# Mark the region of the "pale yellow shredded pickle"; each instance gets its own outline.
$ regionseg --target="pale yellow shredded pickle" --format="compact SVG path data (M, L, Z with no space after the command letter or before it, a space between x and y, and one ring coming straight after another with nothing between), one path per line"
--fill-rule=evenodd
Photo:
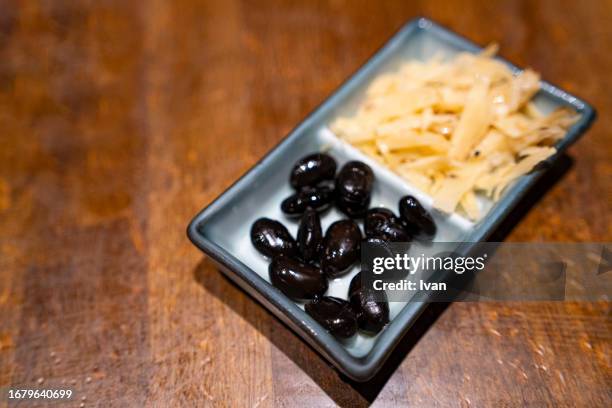
M338 136L391 169L414 186L433 197L434 206L445 212L458 212L475 221L484 215L478 196L496 201L513 181L532 170L537 164L555 153L554 145L577 119L575 112L560 109L548 114L541 112L531 100L540 87L539 75L529 68L516 75L503 63L493 58L497 50L497 46L490 46L480 54L460 53L450 61L435 57L427 62L411 61L401 66L396 72L383 74L376 78L367 90L364 100L352 116L337 118L330 127Z

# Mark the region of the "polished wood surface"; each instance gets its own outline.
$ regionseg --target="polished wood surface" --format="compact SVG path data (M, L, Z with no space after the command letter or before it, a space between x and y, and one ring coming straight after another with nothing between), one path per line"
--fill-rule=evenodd
M547 79L590 101L600 111L596 124L570 152L568 163L555 180L541 189L541 198L501 235L512 241L611 241L612 116L612 2L608 1L329 1L95 1L1 1L0 15L0 388L14 386L71 387L77 394L71 405L98 406L333 406L608 406L612 406L610 303L457 304L432 306L403 342L379 378L364 385L347 381L275 318L232 284L186 239L185 228L191 217L241 175L352 73L405 22L417 15L429 16L480 43L499 42L501 54L520 66L532 66Z

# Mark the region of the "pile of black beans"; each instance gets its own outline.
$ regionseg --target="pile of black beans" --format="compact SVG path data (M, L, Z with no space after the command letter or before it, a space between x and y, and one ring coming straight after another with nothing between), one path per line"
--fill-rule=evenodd
M323 153L313 153L302 158L293 167L289 180L296 192L281 202L281 210L289 217L299 218L300 222L296 240L281 222L267 218L260 218L253 223L251 230L251 241L257 250L271 259L269 267L269 276L271 283L289 297L298 301L307 301L305 308L306 312L336 337L348 338L354 335L358 329L373 334L378 333L389 321L389 310L388 301L380 301L380 297L375 297L372 290L362 286L361 271L351 280L347 300L324 295L328 289L328 281L345 273L359 260L361 245L364 240L372 242L410 242L414 239L431 240L436 232L436 226L431 216L413 196L405 196L399 200L399 216L387 208L369 208L374 180L373 170L366 164L359 161L349 161L337 172L337 163L330 155ZM349 218L333 222L324 234L321 225L320 214L334 205ZM363 218L365 239L355 219Z

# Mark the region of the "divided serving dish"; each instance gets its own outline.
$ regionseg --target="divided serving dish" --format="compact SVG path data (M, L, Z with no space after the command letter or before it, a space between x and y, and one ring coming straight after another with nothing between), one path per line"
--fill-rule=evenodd
M380 74L397 68L401 63L411 59L424 60L440 54L447 57L462 51L477 52L482 48L425 18L418 18L407 23L364 65L250 170L207 207L194 217L188 227L188 235L192 242L215 261L226 275L267 308L342 372L356 381L365 381L373 377L426 306L424 302L390 302L391 323L375 337L359 334L347 342L335 338L304 312L302 305L290 299L268 282L268 261L251 246L249 232L252 224L257 218L264 217L281 220L295 237L299 221L286 218L280 210L280 202L291 193L288 176L294 163L306 154L317 151L328 151L338 162L339 166L350 160L360 160L370 165L374 171L376 179L370 207L381 206L396 209L398 199L407 194L415 195L426 207L431 208L431 198L418 191L398 176L334 135L328 126L336 117L348 115L355 109L369 83ZM479 221L475 223L457 214L447 215L433 211L438 230L435 240L441 242L461 242L470 243L484 241L513 210L545 170L540 166L513 184ZM579 119L556 146L559 152L548 160L553 161L589 127L595 116L595 110L585 102L546 82L542 82L534 102L544 113L566 105L581 115ZM346 298L349 281L358 271L357 265L350 273L331 281L328 295ZM324 230L342 216L335 208L321 218ZM513 71L520 70L508 63Z

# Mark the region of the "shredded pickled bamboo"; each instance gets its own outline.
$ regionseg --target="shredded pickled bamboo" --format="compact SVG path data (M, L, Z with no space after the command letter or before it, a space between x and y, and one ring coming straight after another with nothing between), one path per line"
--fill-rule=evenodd
M337 118L330 127L338 136L390 168L415 187L432 196L435 207L448 213L457 211L474 221L484 216L478 196L497 201L513 181L532 170L538 163L556 153L555 143L562 138L577 118L576 112L560 109L545 116L531 100L540 88L539 75L530 69L514 74L504 63L492 58L498 48L491 46L479 54L461 53L448 62L436 57L426 62L409 61L395 72L383 74L374 80L367 90L365 98L353 116Z

